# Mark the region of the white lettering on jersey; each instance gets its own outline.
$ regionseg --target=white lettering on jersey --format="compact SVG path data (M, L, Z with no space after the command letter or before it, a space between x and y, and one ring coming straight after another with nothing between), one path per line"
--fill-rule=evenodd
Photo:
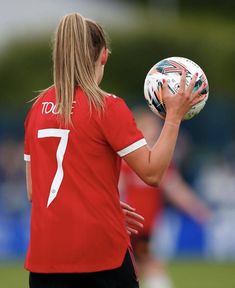
M55 104L56 103L50 102L42 102L42 108L41 113L43 114L47 114L51 113L55 114L55 115L59 113L57 110L57 108ZM71 114L73 113L73 109L76 102L77 101L73 101Z
M52 102L42 102L42 114L50 114L48 113L58 114L58 112L56 110L56 105Z

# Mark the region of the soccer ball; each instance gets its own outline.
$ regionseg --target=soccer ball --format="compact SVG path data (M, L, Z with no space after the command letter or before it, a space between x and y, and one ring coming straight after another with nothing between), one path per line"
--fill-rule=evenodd
M199 73L195 84L194 91L196 91L204 82L208 85L202 90L201 94L206 94L205 98L200 102L193 106L185 115L183 119L188 120L192 118L196 115L202 110L205 105L208 98L209 90L208 81L205 74L201 68L195 63L191 60L186 58L180 57L170 57L160 61L151 68L146 77L144 85L144 95L150 108L153 112L159 116L164 119L167 111L162 98L162 87L163 83L162 80L165 79L172 94L176 94L178 90L182 72L184 69L186 72L186 86L188 86L194 74Z

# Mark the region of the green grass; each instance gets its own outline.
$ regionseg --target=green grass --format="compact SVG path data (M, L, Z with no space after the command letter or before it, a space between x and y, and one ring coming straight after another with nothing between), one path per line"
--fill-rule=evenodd
M27 288L28 286L28 275L27 271L23 269L23 263L6 263L8 264L1 263L0 266L0 287L3 288Z
M175 288L235 288L235 263L209 263L203 262L205 263L199 262L176 262L169 265L168 271L175 285Z
M235 288L235 263L221 263L185 262L181 262L173 262L168 265L168 270L174 284L176 288ZM0 287L13 288L28 288L28 274L23 268L23 263L11 263L5 264L1 263L0 266Z

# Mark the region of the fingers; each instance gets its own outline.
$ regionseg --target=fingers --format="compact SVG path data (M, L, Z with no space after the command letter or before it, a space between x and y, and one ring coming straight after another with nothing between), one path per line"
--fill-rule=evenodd
M135 208L131 207L131 206L124 202L120 201L120 204L123 210L124 209L131 211L135 211Z
M129 235L134 234L138 234L138 230L134 229L130 227L126 227L127 232Z
M191 103L192 106L202 101L206 96L207 95L201 95L201 93L205 88L207 85L208 84L204 82L199 88L198 90L193 93L194 87L195 89L195 85L198 75L198 73L195 73L192 78L192 79L189 84L187 90L187 94L190 95Z
M130 218L130 217L135 219L139 221L143 221L142 222L144 221L144 217L143 217L140 215L134 212L126 210L123 210L123 211L126 216L126 217Z
M129 235L134 234L138 234L138 230L137 229L143 228L143 224L141 222L145 221L144 220L144 218L140 215L139 214L134 212L135 210L135 209L126 203L121 201L120 200L120 204L123 212L125 214L126 230Z
M126 221L128 227L130 223L132 227L133 226L140 228L143 228L144 225L142 225L144 224L140 222L131 218L127 218Z
M181 94L185 91L186 79L186 71L184 70L182 70L182 75L181 76L180 83L179 92L177 93Z
M143 224L144 218L140 215L132 211L131 211L124 209L123 210L123 211L125 215L126 229L129 235L134 234L138 234L138 230L143 228Z
M182 70L181 78L180 80L179 89L178 93L181 94L183 94L185 90L186 80L186 71L184 70ZM162 89L164 93L163 94L169 93L169 88L166 80L164 78L162 81Z
M207 95L203 95L199 96L196 96L193 100L191 104L191 106L193 106L197 104L203 100L206 96Z
M205 89L208 84L205 82L201 85L201 87L193 94L198 94L198 95L202 96L204 95L200 93Z
M163 93L162 98L164 98L164 97L168 92L169 94L169 89L166 79L162 79L162 89Z
M187 91L189 94L190 95L191 95L195 86L196 81L198 76L198 73L197 73L193 75L192 79L189 84L187 90Z
M192 99L192 106L202 101L207 95L206 94L202 94L200 93L204 90L207 85L207 84L205 81L198 90L194 93L193 92Z

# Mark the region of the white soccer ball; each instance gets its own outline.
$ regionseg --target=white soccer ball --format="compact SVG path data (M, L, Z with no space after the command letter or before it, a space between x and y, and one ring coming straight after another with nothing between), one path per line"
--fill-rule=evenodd
M209 86L208 81L204 72L196 63L189 59L181 57L170 57L160 61L151 68L146 77L144 85L144 95L150 108L153 112L159 116L164 119L166 115L166 108L163 101L162 94L162 80L165 79L172 94L176 94L178 90L182 72L184 69L186 72L186 85L188 86L194 74L199 73L195 84L194 91L196 91L203 83L207 84L203 90L202 90L201 94L206 94L205 98L200 102L193 106L185 115L183 119L188 120L192 118L196 115L202 110L205 105L208 98L209 92Z

